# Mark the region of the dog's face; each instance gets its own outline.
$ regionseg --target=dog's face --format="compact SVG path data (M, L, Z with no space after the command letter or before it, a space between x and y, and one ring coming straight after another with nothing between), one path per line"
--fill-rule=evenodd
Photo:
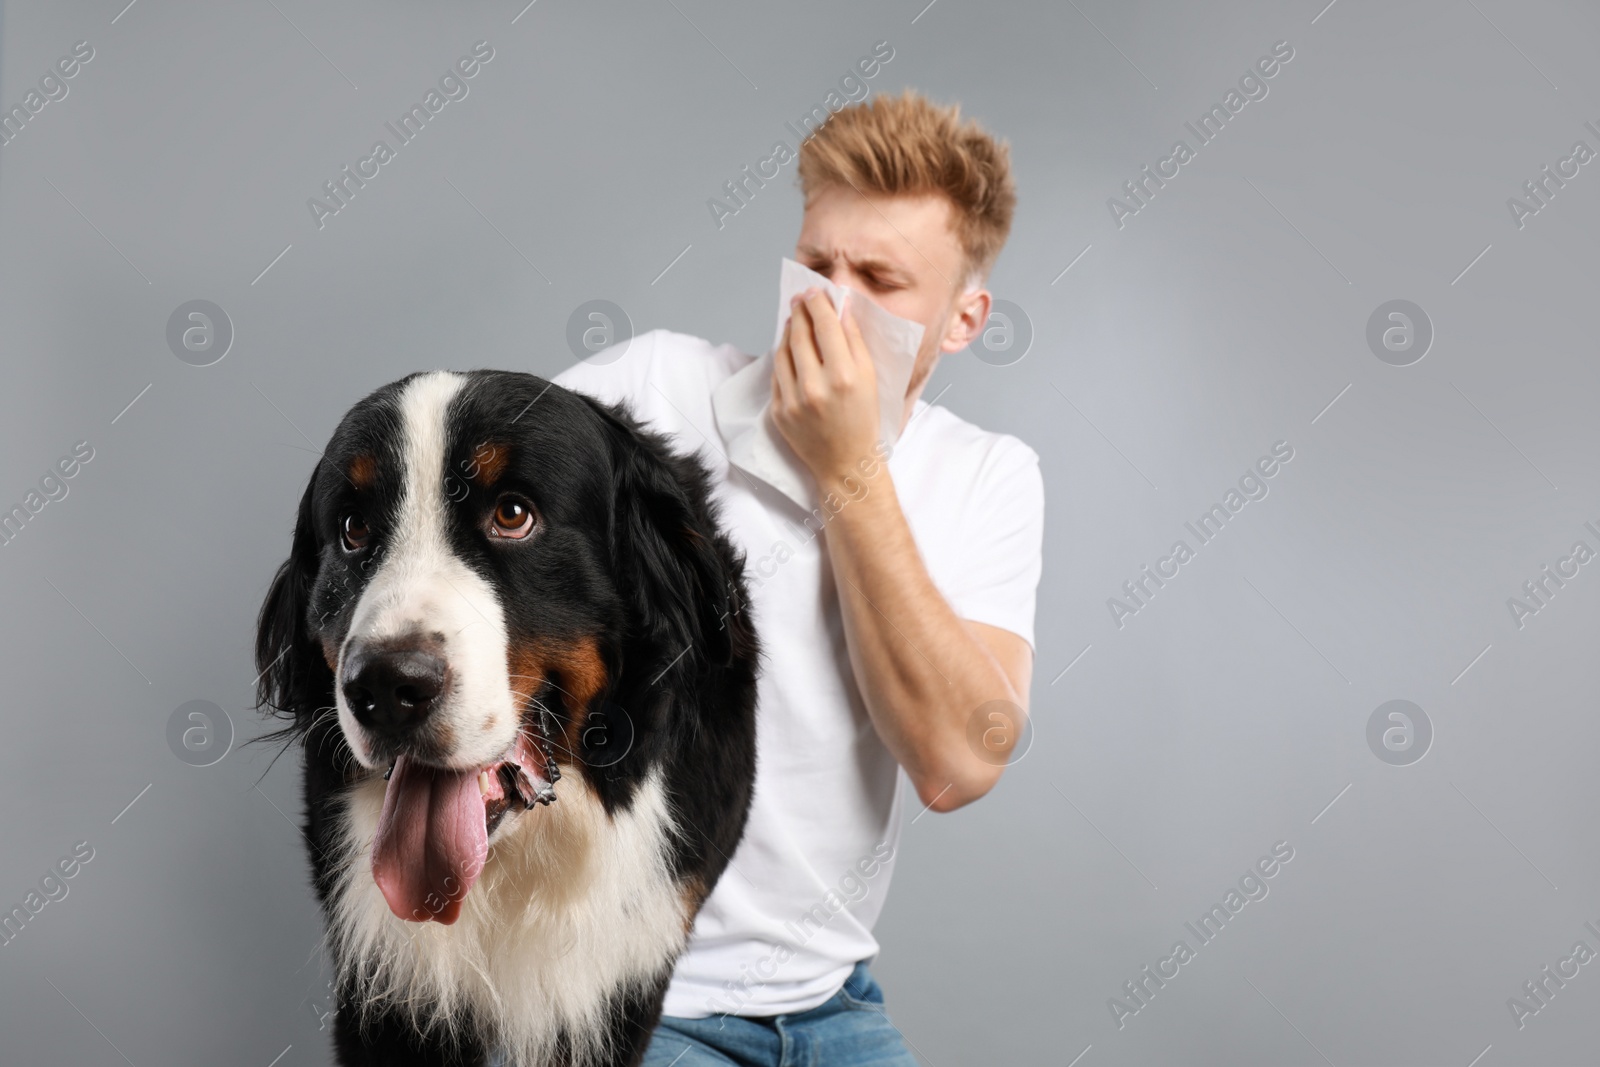
M623 695L613 683L626 656L649 658L727 613L725 564L695 520L682 480L657 445L607 408L532 376L499 372L437 372L409 377L378 391L352 409L334 432L302 501L293 551L263 609L257 657L268 666L268 701L293 713L301 729L336 711L339 731L358 767L389 779L372 855L374 875L393 912L407 919L454 922L462 898L482 869L489 838L559 796L560 767L581 775L600 764L616 782L650 758L650 744L634 744L662 728L641 690ZM727 643L712 635L703 653L728 655Z
M312 506L323 549L308 609L316 616L315 637L337 682L334 693L341 729L357 761L384 771L402 757L446 769L475 772L508 755L539 683L564 684L547 673L560 645L563 681L578 686L573 702L585 706L605 680L595 637L604 631L615 595L606 579L605 544L591 539L606 498L599 490L605 467L580 460L607 455L596 425L557 400L539 412L527 396L518 413L515 398L459 375L439 373L413 378L360 404L347 416L328 447Z

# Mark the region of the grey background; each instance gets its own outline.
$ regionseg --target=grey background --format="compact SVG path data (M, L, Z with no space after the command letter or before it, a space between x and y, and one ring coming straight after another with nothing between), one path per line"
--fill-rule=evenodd
M417 368L495 366L552 374L570 363L565 320L586 299L617 301L640 330L664 326L757 350L769 342L779 256L791 252L800 214L790 167L719 232L705 203L882 38L896 49L872 91L917 86L1011 139L1021 204L991 289L1027 310L1036 340L1015 366L947 357L926 394L982 426L1018 434L1041 454L1049 498L1030 752L981 804L907 824L876 966L894 1018L926 1064L1566 1064L1594 1058L1600 966L1588 966L1520 1031L1505 1002L1600 922L1595 696L1600 565L1589 565L1520 630L1505 603L1598 520L1594 293L1600 164L1591 164L1519 231L1505 202L1600 120L1596 8L1535 0L1010 4L909 0L794 5L634 4L220 3L5 4L0 105L9 108L78 39L97 55L0 155L0 502L10 505L81 438L96 457L0 556L5 729L0 754L0 897L10 907L80 839L96 856L0 956L0 1058L9 1063L325 1064L326 969L297 830L297 770L256 745L195 769L167 749L166 720L185 701L214 700L251 737L251 626L315 455L342 412L367 390ZM1297 850L1270 888L1119 1031L1106 1003L1278 840ZM1270 488L1120 630L1105 603L1280 439L1296 450ZM304 203L481 38L496 58L320 232ZM1105 203L1282 38L1296 57L1148 206L1119 230ZM1426 359L1403 369L1378 361L1364 341L1368 314L1397 297L1425 308L1436 334ZM226 308L237 334L225 360L195 369L166 348L167 316L193 298ZM1420 763L1391 767L1367 748L1367 717L1392 698L1425 708L1436 736Z

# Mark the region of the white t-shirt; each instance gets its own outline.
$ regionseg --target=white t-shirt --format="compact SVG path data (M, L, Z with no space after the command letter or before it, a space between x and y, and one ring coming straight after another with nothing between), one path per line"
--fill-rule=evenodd
M888 890L901 823L899 766L873 728L850 664L834 580L821 533L803 524L809 514L769 486L730 465L712 408L712 390L755 357L690 336L659 330L635 337L620 357L608 349L556 376L556 383L609 402L627 400L638 417L708 464L723 524L735 545L745 551L750 607L765 653L758 688L757 780L746 830L730 864L697 917L687 949L676 965L663 1010L669 1015L696 1018L719 1014L766 1016L810 1010L837 993L857 961L875 957L879 948L871 932ZM1032 644L1036 589L1042 567L1043 487L1036 453L1017 438L980 429L948 411L919 399L887 465L916 544L934 583L960 617L1013 631Z

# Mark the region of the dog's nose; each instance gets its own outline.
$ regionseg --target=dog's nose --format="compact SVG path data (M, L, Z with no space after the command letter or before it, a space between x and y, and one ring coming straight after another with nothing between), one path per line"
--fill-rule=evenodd
M382 647L358 646L346 655L342 692L357 721L368 730L393 740L399 740L414 731L427 717L447 686L447 665L444 659L426 647L389 645Z

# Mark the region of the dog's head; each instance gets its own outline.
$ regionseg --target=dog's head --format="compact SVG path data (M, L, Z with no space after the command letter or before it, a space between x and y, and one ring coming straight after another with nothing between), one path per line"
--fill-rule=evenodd
M256 648L262 703L291 718L290 731L305 737L320 726L349 750L347 780L381 774L389 779L373 851L373 873L392 910L403 918L451 923L483 865L490 837L559 796L561 771L581 775L607 804L621 804L684 723L671 697L709 670L755 654L754 637L743 614L742 561L716 529L703 468L636 424L626 412L523 373L420 373L380 389L356 405L336 428L301 500L290 556L276 575L260 614Z

